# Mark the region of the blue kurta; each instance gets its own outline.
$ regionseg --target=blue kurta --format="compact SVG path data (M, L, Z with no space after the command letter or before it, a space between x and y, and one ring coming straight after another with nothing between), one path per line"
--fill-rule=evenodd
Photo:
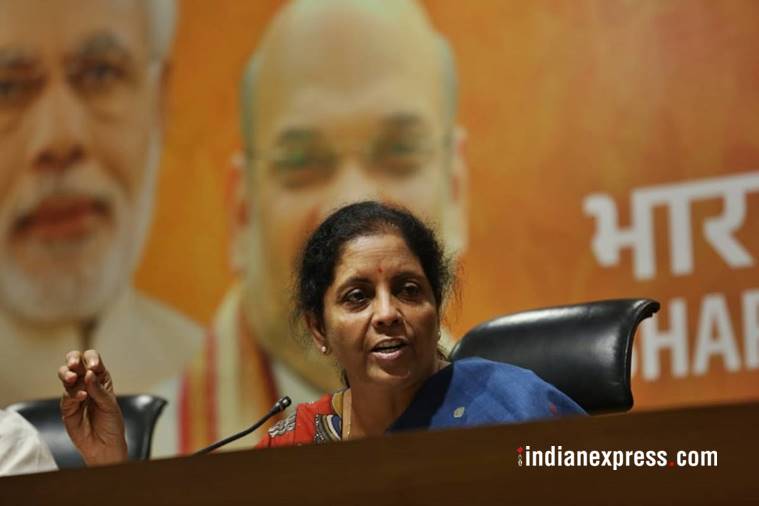
M454 428L479 425L512 423L586 413L577 403L553 386L541 379L531 371L511 365L474 357L460 360L452 363L431 377L424 383L408 408L389 428L388 432L418 429Z

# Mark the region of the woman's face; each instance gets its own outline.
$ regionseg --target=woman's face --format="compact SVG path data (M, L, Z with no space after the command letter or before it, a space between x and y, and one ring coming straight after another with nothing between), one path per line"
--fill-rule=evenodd
M346 243L335 270L335 280L324 295L324 328L318 329L311 325L312 332L318 346L326 345L346 372L352 387L362 383L384 384L388 386L410 386L422 382L435 372L437 363L437 345L439 338L439 317L433 293L419 261L399 234L390 232L356 238Z

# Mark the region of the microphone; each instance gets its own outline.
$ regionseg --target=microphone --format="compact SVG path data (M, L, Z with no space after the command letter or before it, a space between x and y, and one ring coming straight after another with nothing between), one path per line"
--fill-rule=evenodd
M270 411L254 424L248 428L242 431L216 442L211 445L200 450L194 453L193 456L202 455L207 454L227 444L237 440L251 433L257 429L273 416L278 413L285 410L291 403L291 399L286 396L279 399L270 410Z

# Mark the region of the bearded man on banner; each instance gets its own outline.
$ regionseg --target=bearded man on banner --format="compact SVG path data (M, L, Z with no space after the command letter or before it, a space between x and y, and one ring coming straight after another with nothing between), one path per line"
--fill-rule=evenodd
M48 375L29 373L31 363L35 371L54 370L69 350L96 348L108 356L121 393L174 392L182 368L197 351L203 330L173 310L135 290L131 283L150 225L162 140L168 60L175 19L174 0L117 2L97 0L63 2L1 0L0 5L0 346L3 350L0 371L0 406L16 401L60 395L56 384ZM172 409L165 411L164 421L174 430Z

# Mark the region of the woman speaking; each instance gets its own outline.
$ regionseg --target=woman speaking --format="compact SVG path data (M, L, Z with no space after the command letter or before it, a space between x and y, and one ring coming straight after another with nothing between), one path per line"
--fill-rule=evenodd
M345 206L328 217L310 236L300 257L295 295L296 311L310 339L321 353L333 356L343 373L346 388L312 403L297 405L294 415L274 425L257 446L268 447L334 441L380 435L399 430L465 426L516 422L584 412L575 402L527 370L478 358L465 359L450 364L438 347L441 327L441 311L452 282L451 268L433 231L406 210L374 202L364 202ZM96 351L70 352L58 373L65 390L61 403L62 419L73 442L89 465L119 462L127 459L123 420L116 402L110 375Z

